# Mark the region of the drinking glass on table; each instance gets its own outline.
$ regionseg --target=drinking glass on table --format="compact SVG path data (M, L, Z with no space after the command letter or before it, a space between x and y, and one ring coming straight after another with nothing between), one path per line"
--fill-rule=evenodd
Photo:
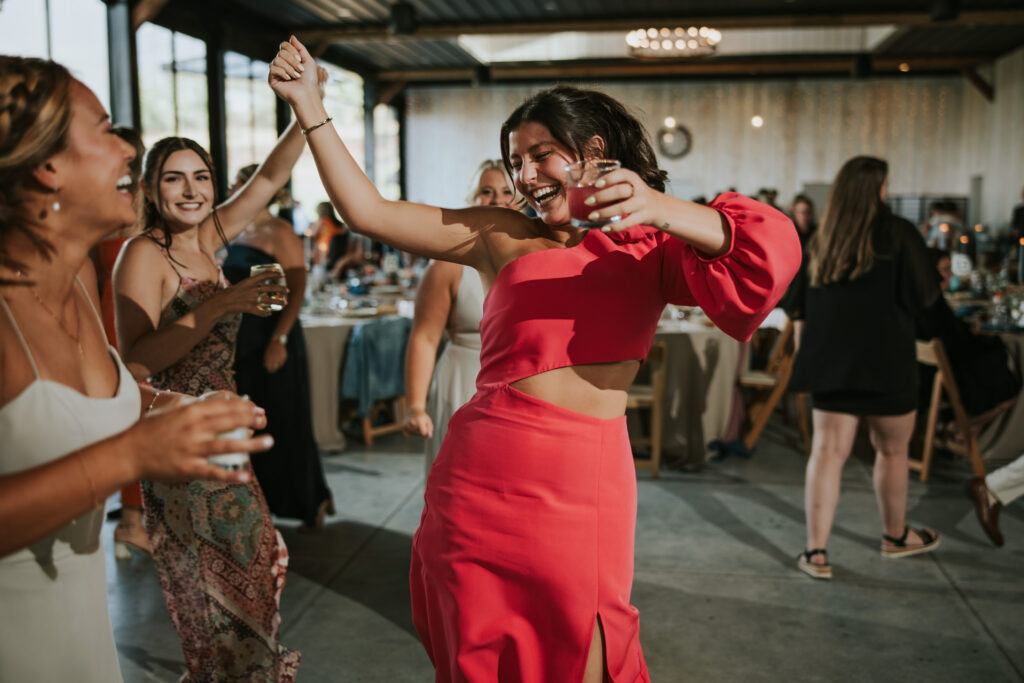
M278 284L282 286L286 286L285 274L282 266L277 263L253 265L250 270L250 276L267 275L267 279L263 281L266 284ZM286 295L282 292L269 292L263 295L267 301L259 303L258 306L261 310L268 311L281 311L287 302Z
M588 219L590 213L606 207L616 202L597 203L593 205L585 205L585 200L599 190L594 184L602 177L620 168L620 161L605 159L585 159L563 167L566 174L566 191L570 212L570 221L575 227L586 228L599 228L607 224L621 220L621 215L595 221Z

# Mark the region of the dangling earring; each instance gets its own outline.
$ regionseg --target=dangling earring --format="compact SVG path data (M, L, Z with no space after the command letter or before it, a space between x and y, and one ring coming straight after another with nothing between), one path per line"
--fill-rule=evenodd
M59 212L61 208L59 200L55 197L54 201L52 205L52 210L55 212ZM55 195L60 190L55 180L54 191Z

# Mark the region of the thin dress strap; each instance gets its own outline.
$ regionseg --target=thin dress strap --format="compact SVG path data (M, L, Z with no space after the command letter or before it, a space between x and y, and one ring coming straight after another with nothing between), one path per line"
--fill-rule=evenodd
M97 309L94 302L89 293L80 279L76 274L76 281L81 289L83 296L88 302L91 308L92 309L101 333L104 339L106 339L106 330L100 313Z
M0 303L5 311L12 324L14 330L31 365L35 377L38 381L40 375L32 353L4 297L0 294Z

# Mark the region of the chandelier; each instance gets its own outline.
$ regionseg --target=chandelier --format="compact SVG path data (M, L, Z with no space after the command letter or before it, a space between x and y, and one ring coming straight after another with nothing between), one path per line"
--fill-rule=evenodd
M720 31L704 26L691 26L686 28L680 27L641 28L629 32L625 37L631 56L642 58L662 58L703 56L713 54L722 36Z

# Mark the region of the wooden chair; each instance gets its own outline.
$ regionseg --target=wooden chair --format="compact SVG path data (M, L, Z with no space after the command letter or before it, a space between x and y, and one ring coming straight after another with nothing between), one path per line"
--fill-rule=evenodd
M739 379L739 386L752 396L746 408L749 426L743 438L744 446L749 450L753 449L777 405L786 393L795 357L794 324L792 320L788 320L777 339L765 369L744 371ZM809 448L809 431L806 418L806 407L798 395L799 424L805 451Z
M388 401L384 400L376 401L370 411L369 415L362 419L363 440L366 446L372 446L374 437L401 431L403 426L406 408L404 395ZM392 422L381 425L374 426L379 413L390 401L395 418Z
M650 446L651 456L649 460L634 459L636 470L650 470L652 479L658 479L660 471L665 404L667 369L666 361L667 345L663 342L656 342L651 348L645 363L650 372L651 383L647 385L633 385L629 390L626 409L645 409L650 411L650 435L645 437L630 437L631 446Z
M964 408L947 353L940 339L917 341L916 353L918 362L936 368L925 428L922 455L920 459L908 458L908 469L918 472L922 482L927 481L935 447L939 446L958 454L967 456L975 476L984 477L986 473L976 435L983 426L1013 405L1012 401L980 416L970 416ZM936 436L939 412L943 399L943 393L953 413L959 442Z

